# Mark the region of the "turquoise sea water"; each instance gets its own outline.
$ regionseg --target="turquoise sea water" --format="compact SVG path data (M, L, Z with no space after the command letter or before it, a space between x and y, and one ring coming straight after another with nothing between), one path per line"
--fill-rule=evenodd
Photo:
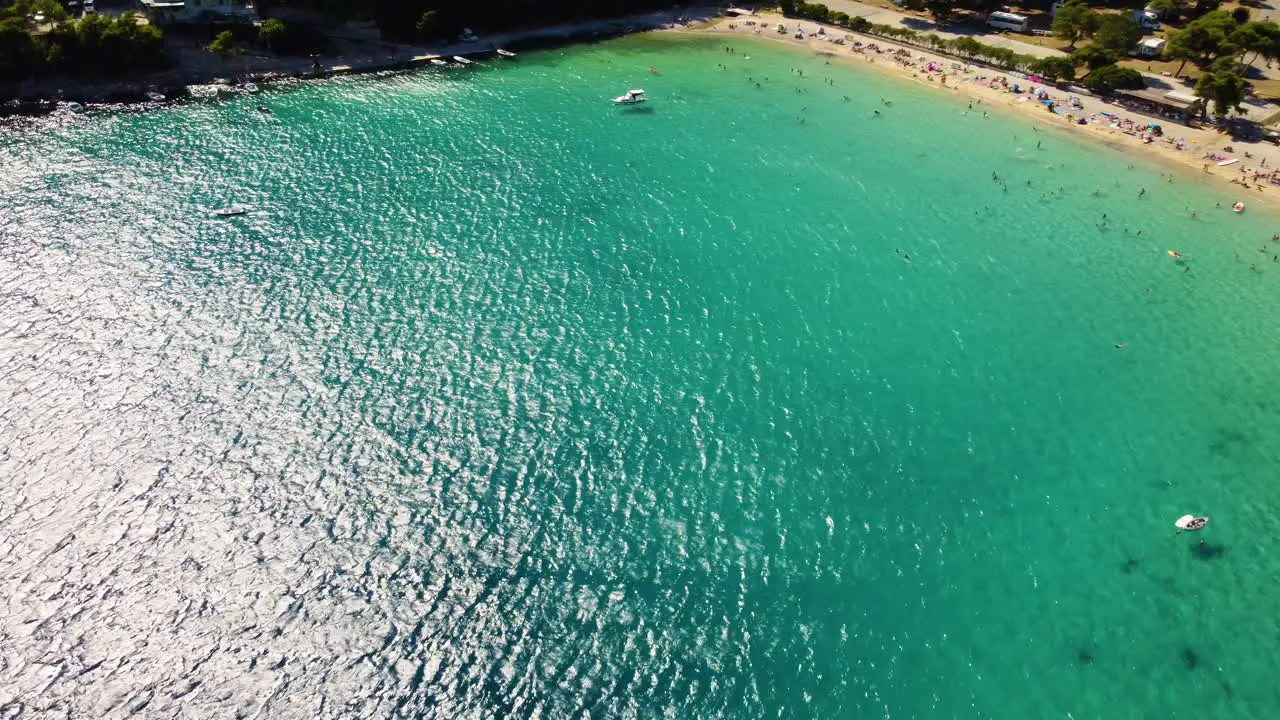
M643 37L524 55L472 71L420 72L283 87L252 100L55 120L0 135L0 573L1 716L379 717L1260 718L1278 716L1275 516L1280 394L1276 389L1276 217L1254 209L1235 217L1227 196L1013 117L968 113L963 101L772 45ZM1200 536L1174 535L1173 520L1188 511L1213 517ZM648 106L624 110L606 101L633 86L649 91ZM211 208L248 204L248 215L217 220Z

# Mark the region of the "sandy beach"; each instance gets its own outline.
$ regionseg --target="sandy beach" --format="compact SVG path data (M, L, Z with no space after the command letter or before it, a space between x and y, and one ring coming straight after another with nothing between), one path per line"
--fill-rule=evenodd
M722 18L696 26L668 28L664 32L732 38L753 38L792 47L798 51L818 53L843 62L860 64L882 73L926 85L984 112L991 110L1020 113L1035 120L1037 128L1055 128L1097 141L1126 154L1153 159L1177 171L1177 178L1201 182L1224 191L1223 206L1239 201L1280 208L1280 176L1273 173L1280 165L1280 148L1265 142L1245 142L1208 128L1193 128L1107 102L1098 97L1070 93L1053 86L1031 83L1027 78L877 37L805 20L788 19L776 14L764 13L750 17ZM1064 114L1049 112L1033 94L1042 91L1062 106ZM1165 134L1158 136L1143 132L1149 122L1160 126ZM774 30L780 22L790 31L782 35ZM794 38L796 29L803 29L804 39ZM1024 92L1014 93L1008 89L1016 84ZM1072 107L1068 99L1075 98L1080 102ZM832 41L847 38L842 45Z

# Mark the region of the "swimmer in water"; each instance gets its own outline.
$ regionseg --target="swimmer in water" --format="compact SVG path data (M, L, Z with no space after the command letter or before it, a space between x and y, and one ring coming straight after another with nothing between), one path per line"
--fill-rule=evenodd
M1116 343L1115 348L1120 349L1124 349L1128 347L1128 345L1126 344L1117 344Z

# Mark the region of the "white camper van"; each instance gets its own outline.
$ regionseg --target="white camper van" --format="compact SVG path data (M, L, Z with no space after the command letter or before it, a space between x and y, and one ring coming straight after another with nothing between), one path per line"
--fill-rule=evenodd
M1011 30L1017 32L1027 32L1029 28L1029 19L1025 16L1004 12L991 12L988 17L986 23L990 27L1005 30Z

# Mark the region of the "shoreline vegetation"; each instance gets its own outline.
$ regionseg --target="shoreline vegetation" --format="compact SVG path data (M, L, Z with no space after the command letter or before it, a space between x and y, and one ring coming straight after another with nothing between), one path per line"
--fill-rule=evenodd
M654 0L620 0L592 9L605 17L591 18L592 10L579 11L577 19L524 26L511 20L494 22L492 31L476 21L479 38L464 39L457 34L467 20L456 12L441 17L442 11L424 11L407 33L374 33L372 28L401 19L376 16L359 30L336 26L321 34L313 26L303 31L270 18L262 23L219 24L198 30L187 26L166 36L139 16L126 14L113 18L88 14L85 19L68 18L54 0L23 0L0 13L0 116L47 114L71 102L87 104L128 104L148 102L148 93L158 92L171 100L194 95L190 87L244 84L296 78L308 79L408 69L455 56L493 55L502 47L568 43L656 29L681 23L704 22L715 16L715 7L654 10ZM122 47L131 47L122 30L143 38L146 61L126 67L89 58L73 64L64 62L65 48L83 46L118 57ZM278 36L301 36L306 52L245 52L246 45L269 46L268 27ZM411 12L414 0L402 0L400 14ZM89 39L80 44L80 29L88 30ZM46 4L59 8L57 17Z
M940 40L933 51L914 44L922 34L910 29L871 25L862 18L851 18L839 26L770 13L721 17L714 7L676 9L515 29L486 35L478 40L426 45L380 42L361 55L330 57L327 62L286 56L270 56L248 68L203 52L212 61L120 81L95 76L78 83L59 76L40 78L34 82L35 100L9 102L0 107L0 115L48 114L71 102L123 104L147 101L147 93L159 91L173 99L204 94L199 91L210 86L300 78L304 79L411 69L457 55L493 55L497 49L531 43L566 43L652 30L726 38L746 36L865 65L881 72L947 92L984 114L988 108L1024 113L1041 124L1100 142L1112 149L1157 160L1165 166L1177 169L1182 178L1209 184L1235 184L1234 194L1220 203L1226 209L1238 201L1280 207L1280 147L1234 138L1210 128L1185 126L1083 93L1076 95L1049 84L1033 82L1022 71L997 69L999 61L1018 62L1012 51L966 39L962 42ZM1163 134L1147 133L1148 123L1162 126ZM775 30L780 24L788 29L784 34ZM1017 84L1022 92L1010 91Z
M1083 63L1073 56L1065 55L1037 56L1019 53L1010 48L986 44L969 36L946 38L934 33L917 30L904 26L875 24L862 17L831 10L824 5L783 0L780 9L782 15L794 21L808 20L826 27L832 26L864 35L874 35L888 40L906 43L973 63L980 63L1002 71L1016 71L1041 77L1052 84L1060 81L1077 82L1092 92L1103 94L1119 89L1135 89L1145 86L1141 74L1133 69L1116 67L1112 61L1118 52L1099 58L1103 63L1076 81L1077 67ZM1072 0L1078 4L1084 0Z
M1055 86L1030 81L1024 73L994 69L988 65L867 34L773 13L717 19L691 28L676 28L673 32L715 37L726 42L746 38L775 43L844 63L856 63L895 78L909 80L947 94L957 103L969 102L971 113L1013 112L1035 121L1035 129L1054 128L1132 156L1151 159L1175 171L1166 175L1167 182L1178 180L1198 182L1217 190L1231 184L1233 192L1221 200L1218 208L1189 208L1198 218L1208 210L1228 211L1236 201L1280 209L1280 148L1267 143L1233 138L1213 128L1181 125L1095 96L1064 91ZM1148 123L1161 126L1163 135L1148 132ZM782 34L775 30L780 24L788 30ZM1021 92L1011 92L1016 84Z

